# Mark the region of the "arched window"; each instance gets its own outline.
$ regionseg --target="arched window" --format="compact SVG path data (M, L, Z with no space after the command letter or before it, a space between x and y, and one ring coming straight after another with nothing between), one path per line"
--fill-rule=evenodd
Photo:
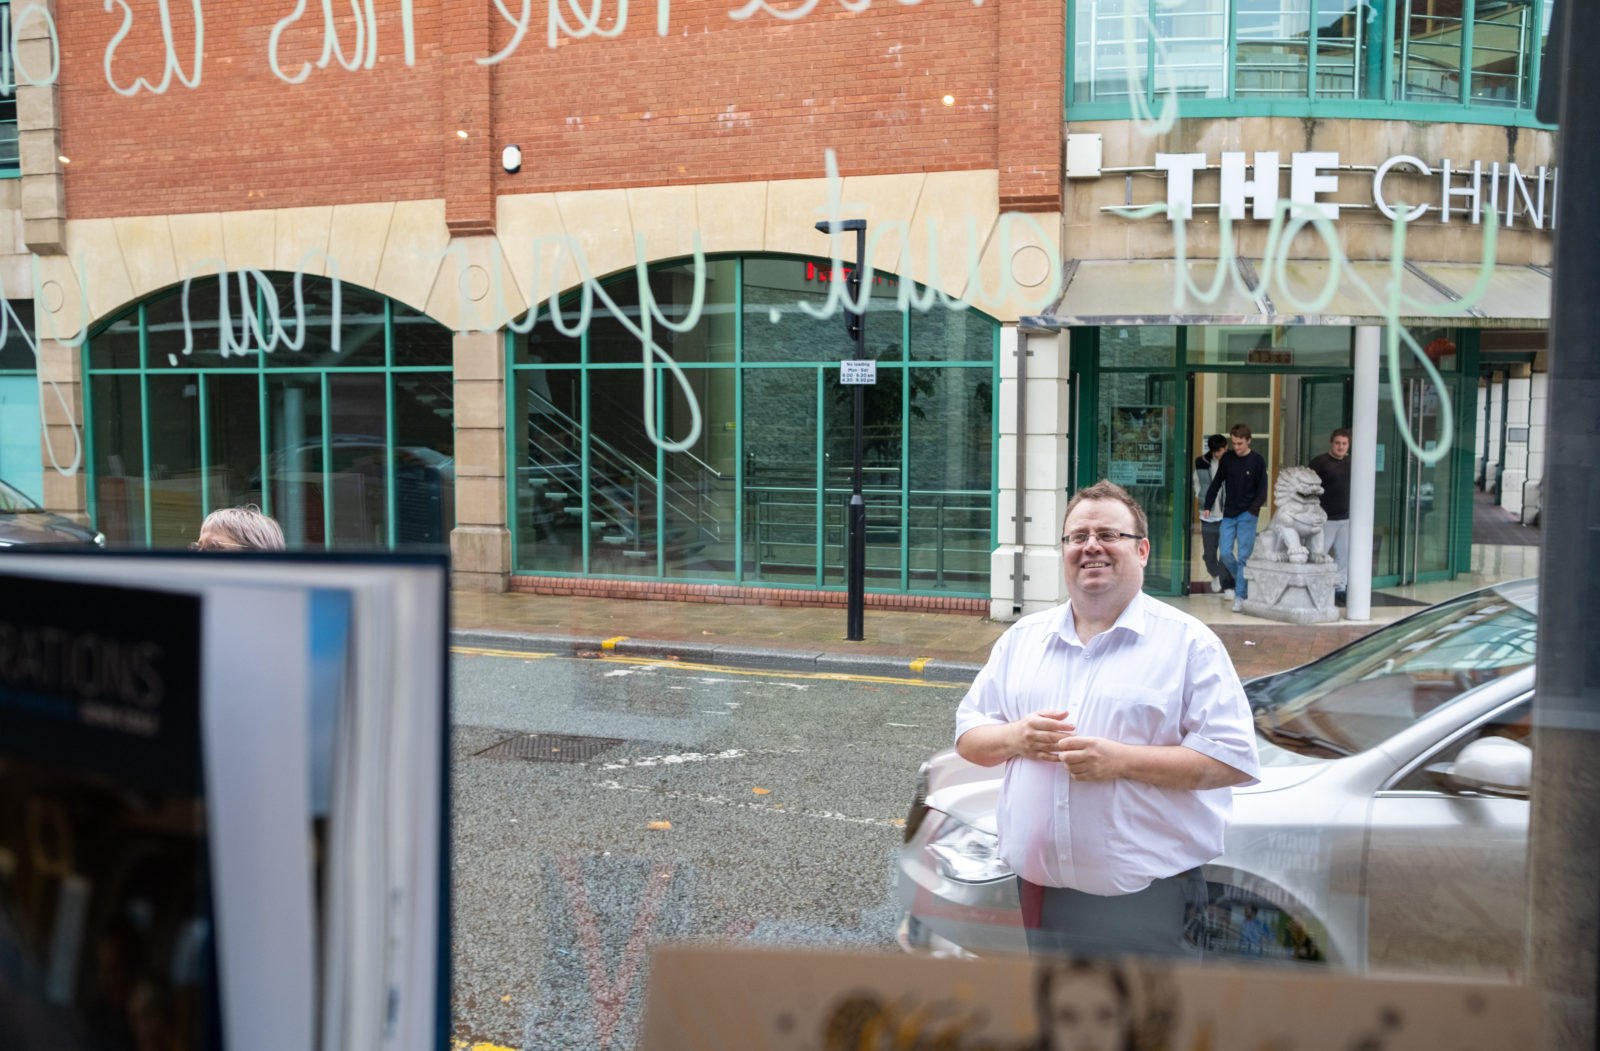
M682 382L658 359L644 369L640 341L596 296L595 314L581 335L566 336L578 323L575 295L556 320L545 306L531 331L510 334L509 490L515 571L527 574L642 578L838 589L845 585L845 508L851 491L853 393L839 383L839 362L856 354L842 315L815 318L801 306L822 307L835 275L826 261L790 257L711 258L704 269L704 307L696 325L679 334L656 322L653 337L683 370ZM875 274L866 324L866 355L877 362L877 383L866 390L864 485L868 517L867 584L868 590L987 595L993 536L997 322L972 308L899 309L899 278ZM681 325L693 302L693 262L652 266L647 287L662 316ZM619 313L638 324L641 298L638 279L629 271L601 283ZM691 396L701 415L701 432L687 449L671 452L652 440L645 426L646 399L652 399L658 436L671 445L692 431Z
M170 548L193 540L206 513L217 508L253 502L280 520L291 547L364 549L447 544L454 524L454 457L451 331L404 304L332 279L288 274L243 272L205 278L162 292L124 311L92 333L85 352L91 517L110 542Z

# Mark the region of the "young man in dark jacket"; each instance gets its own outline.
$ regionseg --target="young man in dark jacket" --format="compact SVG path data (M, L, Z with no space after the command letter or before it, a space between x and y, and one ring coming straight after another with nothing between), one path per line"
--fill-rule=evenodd
M1250 449L1252 433L1247 425L1238 422L1230 430L1232 448L1220 459L1217 472L1202 503L1209 507L1220 490L1225 490L1219 539L1222 563L1235 580L1236 595L1232 610L1240 611L1249 587L1243 573L1254 545L1260 508L1264 505L1268 492L1267 468L1263 457Z

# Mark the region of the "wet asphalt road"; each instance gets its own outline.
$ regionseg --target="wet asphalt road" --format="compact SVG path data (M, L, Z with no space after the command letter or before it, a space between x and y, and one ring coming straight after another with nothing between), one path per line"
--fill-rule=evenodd
M650 944L672 941L893 948L892 863L919 762L949 741L963 688L897 681L857 680L619 659L528 658L491 651L458 650L454 658L453 881L454 1035L460 1047L483 1043L526 1051L545 1048L632 1049L642 1017ZM582 763L486 757L477 754L505 740L531 734L617 738L622 742ZM571 752L583 742L544 742Z

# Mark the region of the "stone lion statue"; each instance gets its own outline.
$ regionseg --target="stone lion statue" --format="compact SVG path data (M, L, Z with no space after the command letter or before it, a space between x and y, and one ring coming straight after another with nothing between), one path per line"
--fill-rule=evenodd
M1325 563L1331 561L1326 549L1323 530L1327 517L1318 500L1323 491L1319 476L1310 467L1294 466L1280 469L1274 489L1275 509L1270 525L1258 541L1252 559L1260 558L1266 561L1300 563Z

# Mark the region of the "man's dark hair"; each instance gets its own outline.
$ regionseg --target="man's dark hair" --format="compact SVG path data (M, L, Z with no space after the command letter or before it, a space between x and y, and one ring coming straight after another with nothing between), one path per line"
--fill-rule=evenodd
M1227 438L1223 435L1219 433L1210 435L1207 439L1206 444L1208 453L1213 453L1218 450L1225 448L1228 444Z
M1351 430L1348 428L1338 428L1332 432L1330 439L1330 443L1335 440L1342 437L1347 440L1351 440Z
M1070 500L1063 519L1063 528L1074 510L1080 503L1091 500L1099 500L1120 502L1130 509L1134 522L1135 532L1140 538L1148 537L1148 522L1146 514L1135 498L1124 488L1103 478L1098 482L1077 491Z
M1252 433L1250 428L1245 424L1241 422L1234 424L1229 433L1234 437L1248 440L1252 438Z

